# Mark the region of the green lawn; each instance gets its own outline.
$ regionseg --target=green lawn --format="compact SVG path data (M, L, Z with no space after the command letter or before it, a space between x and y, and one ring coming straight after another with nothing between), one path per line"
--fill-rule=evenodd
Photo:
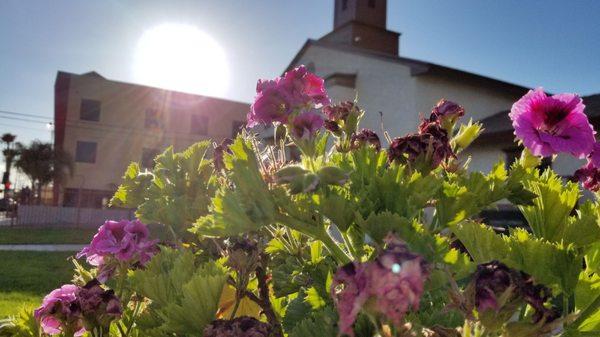
M0 244L85 244L89 243L94 235L98 229L82 228L51 228L19 227L0 227ZM151 238L167 239L171 239L165 227L149 225Z
M96 233L97 229L61 228L35 228L13 227L0 227L0 244L82 244L89 243L94 234Z
M59 252L32 252L0 251L0 259L2 267L2 272L0 272L0 318L17 313L20 308L25 307L32 309L39 305L44 295L63 284L70 281L73 273L72 268L72 264L66 259L75 253Z

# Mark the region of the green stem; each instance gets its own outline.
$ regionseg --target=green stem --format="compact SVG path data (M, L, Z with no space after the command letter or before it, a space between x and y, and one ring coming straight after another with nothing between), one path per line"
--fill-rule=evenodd
M352 260L339 246L338 244L333 241L327 232L324 231L322 235L316 238L322 241L325 246L334 257L342 264L346 264L351 262Z
M136 304L134 310L132 314L131 320L128 325L126 330L125 337L129 336L133 327L135 320L136 317L141 307L141 301L136 301Z
M312 226L290 216L287 216L279 213L276 217L277 222L283 225L291 228L309 236L315 239L322 241L325 246L329 251L337 260L340 264L346 264L352 261L350 257L340 248L338 244L334 242L324 228L320 227L318 231L313 231L308 229Z
M240 300L237 295L236 297L236 301L229 319L232 320L234 319L240 304Z
M579 316L571 325L572 326L576 328L582 323L590 316L596 312L599 307L600 309L600 295L598 295L592 303L585 309L581 312Z

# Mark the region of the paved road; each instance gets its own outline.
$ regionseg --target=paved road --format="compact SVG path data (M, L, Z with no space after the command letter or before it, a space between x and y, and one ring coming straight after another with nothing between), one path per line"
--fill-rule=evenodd
M49 252L56 251L69 252L71 251L76 252L81 250L85 246L78 244L0 244L0 251L45 251Z

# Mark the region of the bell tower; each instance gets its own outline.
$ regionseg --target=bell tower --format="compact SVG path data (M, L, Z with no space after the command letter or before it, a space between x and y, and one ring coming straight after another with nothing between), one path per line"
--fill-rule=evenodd
M387 54L398 55L399 51L399 33L387 30L387 0L334 0L334 30L320 39L322 41L357 47Z

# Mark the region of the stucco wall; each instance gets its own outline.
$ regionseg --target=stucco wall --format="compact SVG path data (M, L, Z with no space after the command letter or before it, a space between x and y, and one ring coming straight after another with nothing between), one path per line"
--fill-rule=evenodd
M96 163L75 162L75 175L63 184L62 188L79 188L99 190L114 190L130 161L141 161L143 148L164 150L168 146L172 145L179 151L200 140L209 138L219 141L223 138L232 136L233 121L244 121L249 108L248 104L209 99L199 96L178 93L152 88L105 80L98 77L87 75L72 75L70 81L67 109L65 133L63 148L75 158L77 141L91 141L97 143ZM92 99L102 101L99 122L80 120L81 99ZM204 136L190 133L191 114L197 112L208 116L208 134ZM163 113L165 125L163 129L146 129L145 124L145 112L147 108L157 109Z
M512 105L518 98L518 96L495 89L483 87L472 81L466 80L459 78L452 78L444 76L422 75L415 77L417 100L417 109L427 114L435 104L442 98L450 100L460 104L465 108L466 112L465 119L472 118L476 120L485 118L504 110L509 110Z
M316 73L324 77L337 73L357 74L355 90L337 87L329 87L328 89L334 101L354 99L355 93L358 93L359 103L367 112L362 125L381 133L379 112L383 112L384 126L393 137L414 131L419 121L419 114L428 115L434 105L442 98L452 100L463 105L467 111L467 118L481 119L503 110L508 110L518 97L513 94L482 86L471 79L454 78L444 75L425 75L413 76L408 65L388 59L358 53L354 53L312 44L302 55L297 64L314 64Z
M370 58L360 54L348 53L319 46L311 46L303 55L297 64L306 64L313 62L315 66L315 72L319 75L324 77L336 73L342 73L357 74L356 83L356 92L358 96L359 105L367 111L361 127L370 128L381 134L380 119L379 111L382 111L386 129L393 135L401 135L415 128L418 121L418 114L415 107L415 89L414 80L410 75L410 67L381 59ZM347 88L333 87L328 89L334 101L353 100L355 95L355 91Z

